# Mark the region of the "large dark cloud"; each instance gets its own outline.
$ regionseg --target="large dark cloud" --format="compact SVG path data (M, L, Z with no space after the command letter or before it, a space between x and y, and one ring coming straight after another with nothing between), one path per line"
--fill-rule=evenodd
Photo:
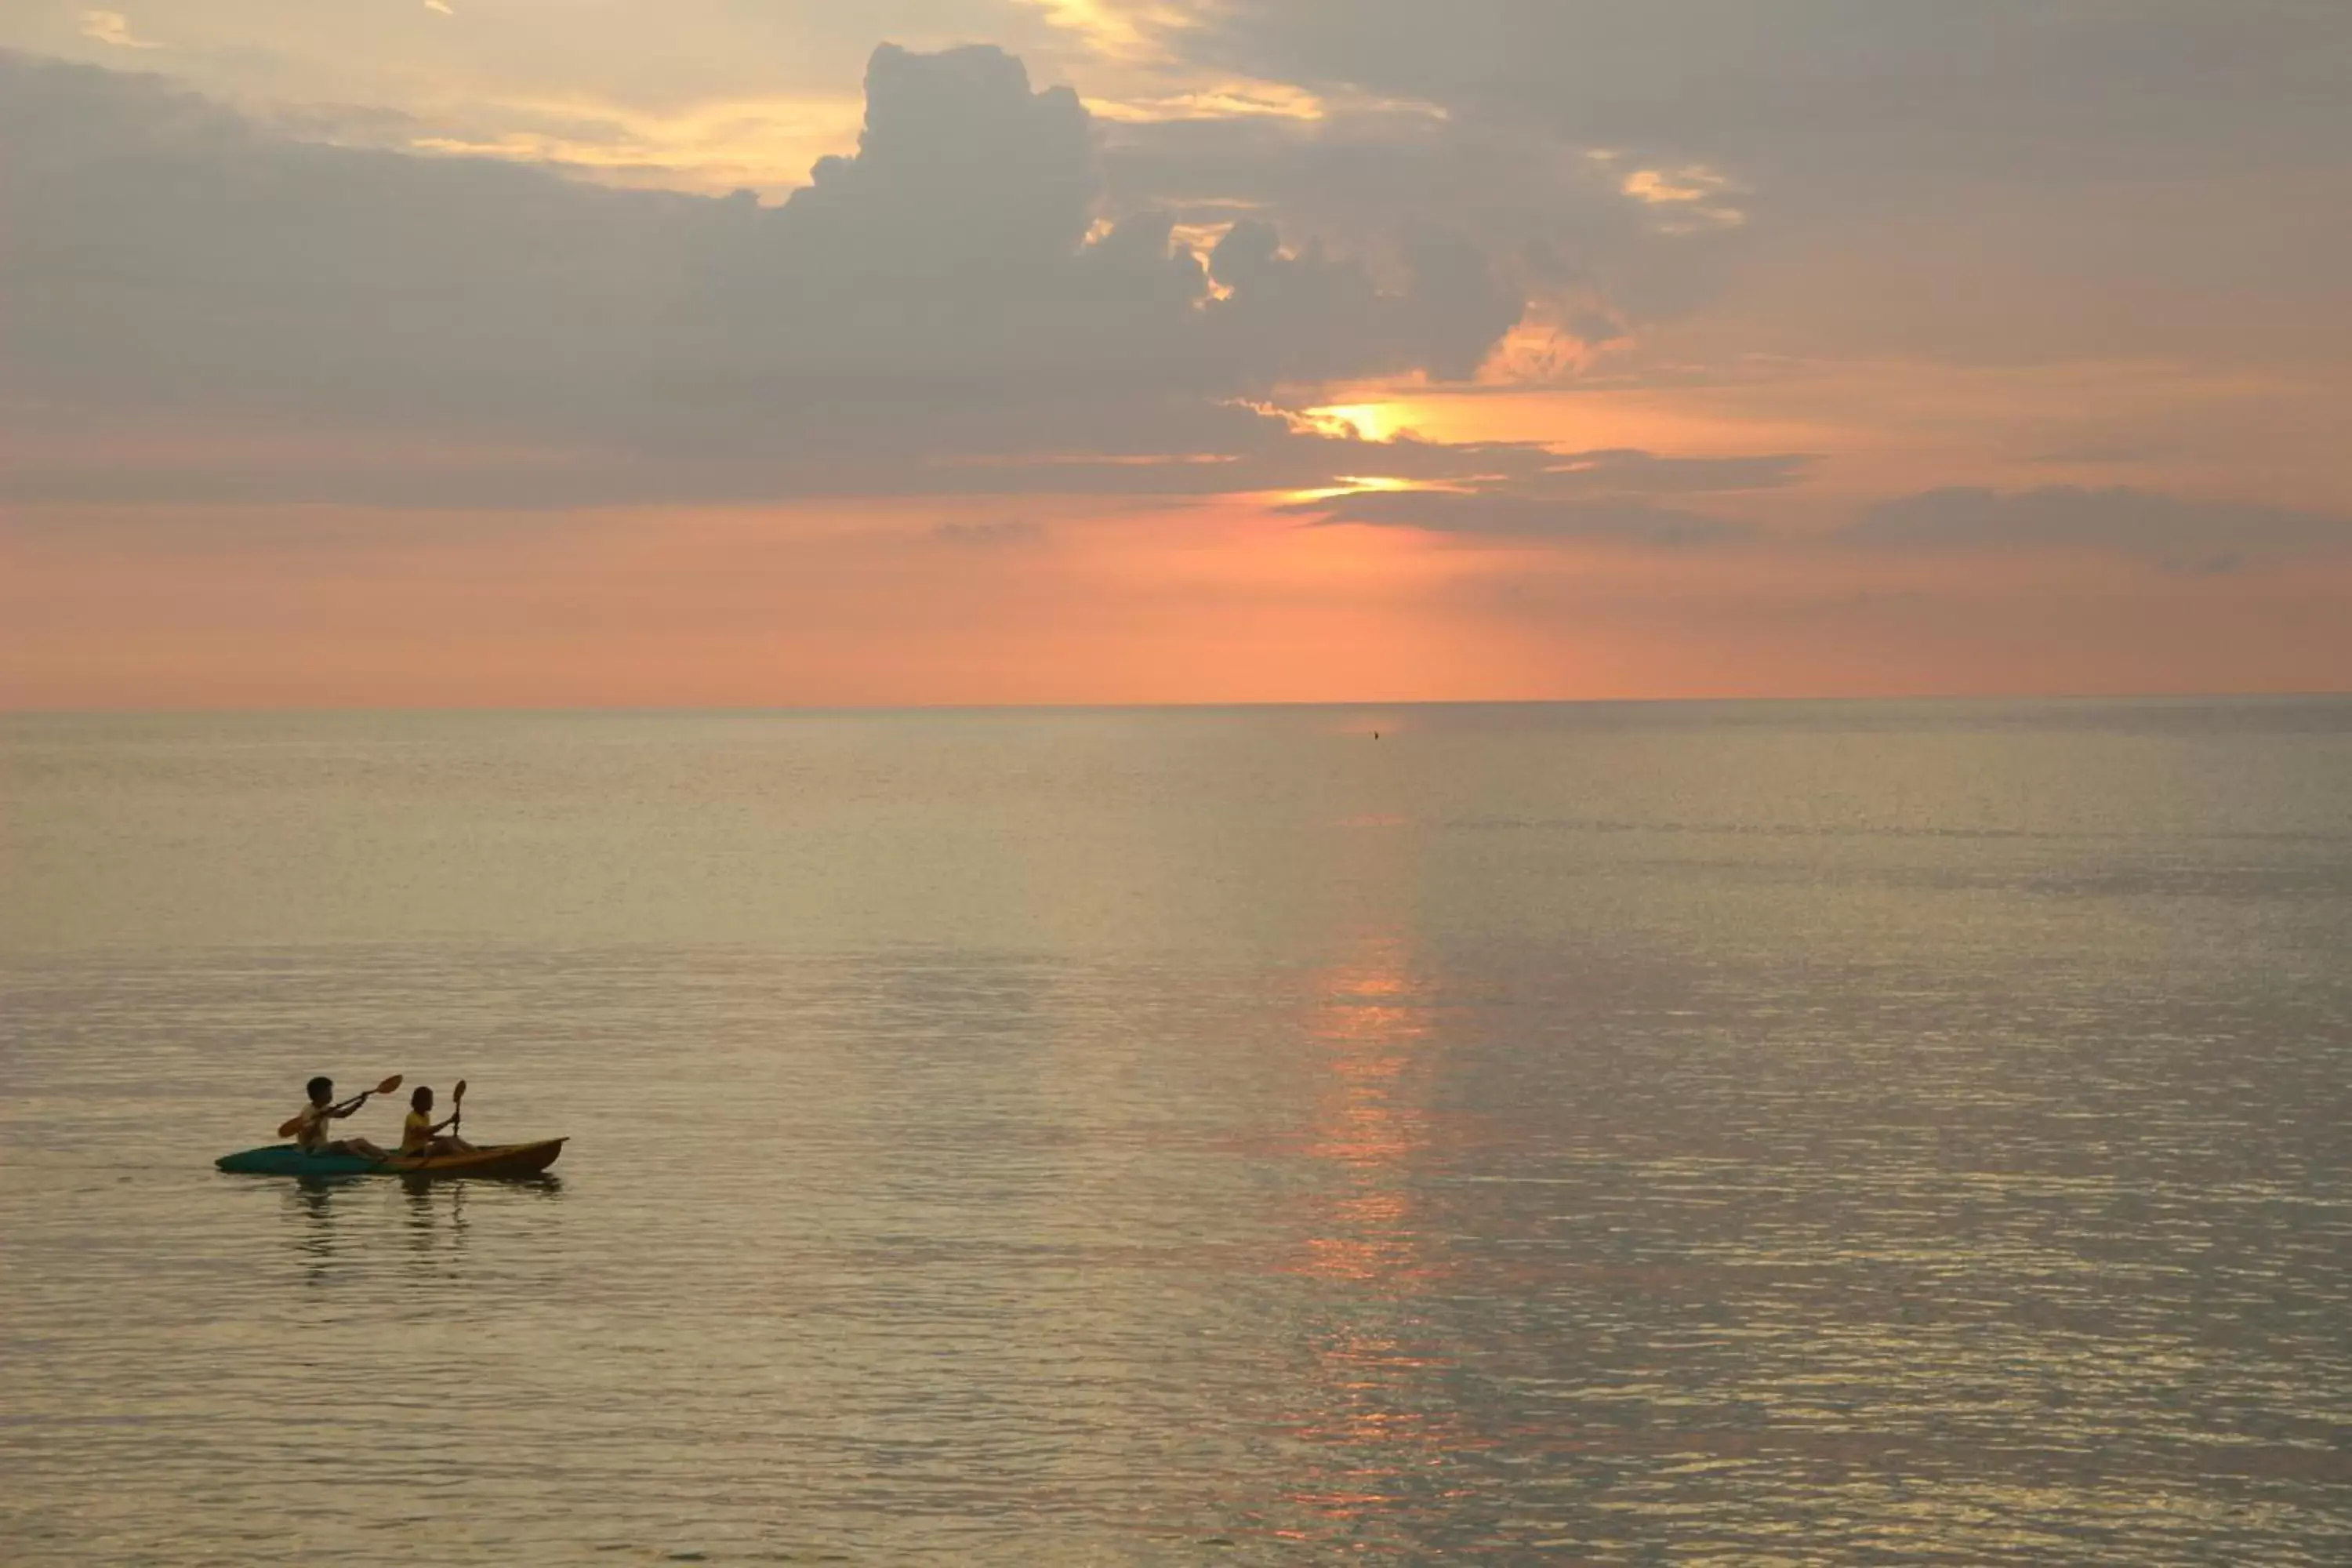
M1237 226L1207 265L1172 240L1168 213L1140 210L1097 232L1100 178L1091 117L1066 89L1034 91L1019 61L989 47L924 57L885 47L871 60L866 128L856 156L825 160L785 205L593 189L530 167L340 149L285 140L159 81L0 54L0 292L8 301L0 384L18 423L184 452L189 429L268 430L288 437L268 461L49 458L10 466L16 493L56 499L331 499L536 502L956 488L1160 488L1157 472L1083 458L1153 454L1226 458L1228 488L1303 477L1335 447L1242 405L1287 384L1413 371L1465 375L1520 313L1481 251L1437 229L1402 233L1393 278L1311 245L1292 255L1270 225ZM473 458L405 466L316 458L299 437L356 432L465 443Z
M2018 493L1955 487L1892 500L1875 507L1845 535L1853 543L1877 548L1944 552L2071 551L2126 555L2176 571L2222 572L2259 558L2352 552L2352 518L2256 505L2193 500L2139 489L2050 487Z

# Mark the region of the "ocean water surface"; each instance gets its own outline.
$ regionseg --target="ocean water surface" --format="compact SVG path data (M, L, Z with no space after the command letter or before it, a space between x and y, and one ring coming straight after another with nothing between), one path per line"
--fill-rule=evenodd
M0 1560L14 1565L346 1563L2347 1563L2352 1540L2352 701L2317 700L690 715L341 715L0 718ZM215 1173L214 1156L270 1141L310 1074L469 1087L469 1137L572 1139L549 1182L302 1184ZM380 1101L344 1126L390 1142L402 1105Z

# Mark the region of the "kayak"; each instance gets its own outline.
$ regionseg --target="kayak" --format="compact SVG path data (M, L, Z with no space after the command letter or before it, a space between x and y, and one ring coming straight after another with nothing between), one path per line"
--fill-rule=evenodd
M544 1171L557 1159L566 1140L562 1138L531 1142L479 1147L470 1153L393 1155L380 1161L348 1153L309 1154L291 1143L262 1147L223 1156L215 1161L218 1169L226 1173L319 1177L374 1175L504 1177L530 1176Z

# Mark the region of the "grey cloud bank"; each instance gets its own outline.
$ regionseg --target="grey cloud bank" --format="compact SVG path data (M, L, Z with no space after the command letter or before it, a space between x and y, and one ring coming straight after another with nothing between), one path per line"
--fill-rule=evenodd
M1867 553L1952 558L2067 552L2124 557L2168 572L2219 574L2262 563L2352 555L2352 517L2247 504L2193 500L2136 489L2053 486L2016 492L1953 486L1880 502L1826 541L1833 547ZM1597 542L1677 549L1763 540L1764 535L1740 523L1666 503L1669 498L1696 498L1779 488L1802 482L1814 460L1799 456L1705 459L1662 458L1640 451L1578 454L1546 466L1428 489L1362 489L1289 503L1281 510L1327 524L1348 523L1512 539Z
M2352 552L2352 519L2270 507L2194 500L2126 488L2050 487L2007 494L1977 488L1949 488L1890 501L1874 507L1845 537L1865 547L1955 552L2071 551L2127 555L2172 571L2226 572L2256 558Z
M1559 542L1603 542L1658 549L1678 549L1729 543L1753 537L1752 531L1736 523L1641 500L1613 499L1559 500L1503 493L1431 491L1360 491L1317 503L1300 503L1285 510L1313 514L1319 523L1411 528L1438 533Z

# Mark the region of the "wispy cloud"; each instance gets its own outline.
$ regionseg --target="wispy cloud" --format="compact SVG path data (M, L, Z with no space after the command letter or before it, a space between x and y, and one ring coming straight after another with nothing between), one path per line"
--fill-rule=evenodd
M854 95L793 99L709 101L669 112L585 99L516 99L476 105L462 121L425 130L411 120L388 138L372 125L350 142L444 156L482 157L547 165L576 176L619 186L698 190L714 195L745 188L779 195L805 184L809 168L819 157L854 145L863 102Z
M93 9L83 13L81 31L84 36L112 47L134 49L159 49L165 47L158 42L135 36L128 17L121 12Z
M1741 189L1727 174L1702 164L1622 169L1622 158L1612 153L1597 152L1588 154L1614 175L1621 194L1652 210L1656 227L1668 234L1701 233L1742 226L1748 215L1735 202Z
M1717 495L1790 487L1807 478L1816 459L1796 454L1714 458L1667 458L1639 450L1613 449L1560 455L1493 447L1478 460L1463 449L1457 476L1418 480L1360 479L1296 497L1280 510L1326 525L1343 524L1413 529L1434 533L1605 542L1669 550L1722 544L1752 537L1750 528L1724 519L1660 503L1661 497ZM1401 441L1370 446L1368 452L1412 452L1418 443Z
M1023 0L1044 14L1051 24L1080 37L1094 51L1113 59L1139 63L1159 62L1168 58L1160 35L1190 20L1181 6L1157 3L1153 0Z

